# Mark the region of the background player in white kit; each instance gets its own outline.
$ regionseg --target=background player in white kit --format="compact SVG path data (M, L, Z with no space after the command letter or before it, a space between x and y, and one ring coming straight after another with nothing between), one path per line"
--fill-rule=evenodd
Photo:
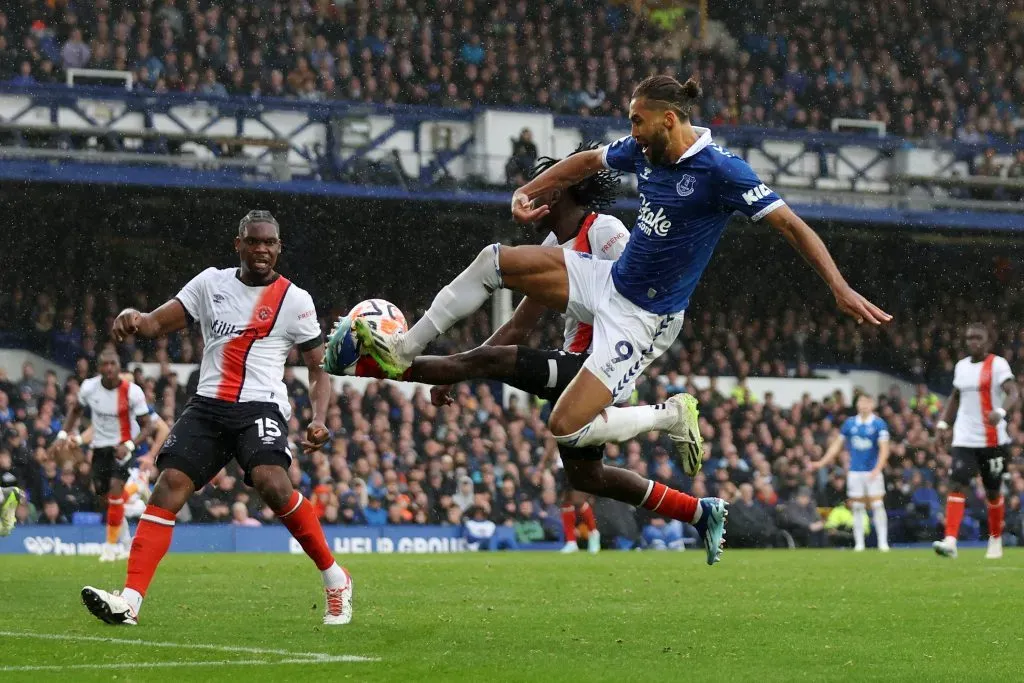
M198 390L173 428L156 460L159 476L132 543L125 590L120 595L85 586L81 598L91 613L107 623L134 625L144 597L158 565L170 546L176 515L189 498L234 458L244 472L244 479L274 511L321 571L326 597L325 624L345 624L351 620L352 582L347 572L335 562L311 503L293 488L287 473L291 460L287 437L287 422L291 412L283 375L287 354L297 345L308 369L313 416L302 445L308 453L320 447L329 436L323 423L330 397L330 381L320 367L323 357L322 333L311 297L274 270L281 248L278 222L268 211L252 211L241 220L234 244L241 261L240 268L205 270L186 285L176 297L149 314L127 308L114 322L113 335L119 341L134 333L152 339L182 329L192 320L200 322L205 344Z
M872 508L874 522L879 550L886 553L889 549L887 533L888 521L883 501L885 490L883 472L889 456L890 438L886 422L874 413L875 402L872 397L862 393L856 400L857 415L846 420L841 428L839 437L832 442L822 459L811 465L812 472L828 465L839 455L845 443L851 456L847 476L847 490L853 516L855 551L863 551L865 547L864 521L867 505Z
M122 377L119 357L114 349L108 347L99 356L99 375L85 380L80 387L77 403L72 407L55 442L59 446L69 439L80 444L83 438L75 431L84 407L89 409L92 429L92 471L94 490L97 497L105 501L107 514L106 537L99 561L108 562L128 557L127 548L120 542L124 524L125 483L129 480L129 466L137 444L147 438L153 426L150 419L150 411L141 387Z
M968 355L955 365L952 393L936 426L939 438L944 438L953 419L951 488L946 503L946 526L944 539L933 543L934 552L942 556L957 557L957 539L966 501L965 494L969 491L973 479L980 474L986 492L989 536L986 559L1002 558L1002 534L1005 508L1002 493L1003 475L1010 455L1007 446L1011 440L1007 431L1006 415L1017 405L1019 394L1008 360L990 353L990 338L987 328L978 322L968 326L965 337Z

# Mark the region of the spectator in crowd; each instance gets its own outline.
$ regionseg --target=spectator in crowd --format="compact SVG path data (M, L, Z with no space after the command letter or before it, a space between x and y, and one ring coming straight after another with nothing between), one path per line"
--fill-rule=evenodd
M509 185L517 187L525 183L538 157L537 147L533 140L532 131L528 128L523 128L518 139L512 140L512 155L506 165L506 174Z
M249 511L245 503L240 501L235 501L231 507L231 524L235 526L252 527L257 527L261 526L261 522L249 515Z
M810 487L801 487L797 492L796 497L783 505L779 517L780 526L790 533L797 545L814 547L818 548L824 547L826 539L825 525L817 508L812 499Z
M63 65L65 69L78 68L84 68L89 62L91 53L90 49L84 42L82 38L82 33L80 29L74 28L71 32L69 40L64 45L61 51Z
M57 500L53 498L44 498L43 503L42 510L36 523L44 525L62 525L70 523L61 511Z
M729 533L729 546L740 548L786 547L787 543L786 536L776 525L773 514L754 498L754 490L751 484L747 482L740 484L730 506Z

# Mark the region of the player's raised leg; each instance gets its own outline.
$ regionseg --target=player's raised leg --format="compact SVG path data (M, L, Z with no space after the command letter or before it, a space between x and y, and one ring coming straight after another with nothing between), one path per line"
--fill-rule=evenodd
M599 458L586 458L587 452L593 449L574 449L560 446L560 452L567 477L572 486L580 491L621 501L693 525L697 530L705 547L709 566L720 561L725 538L725 527L728 511L725 502L717 498L698 499L685 493L645 478L632 471L603 464Z
M282 466L265 464L253 467L250 477L253 484L263 501L267 503L321 572L326 600L324 623L328 625L338 625L350 623L352 616L353 583L348 573L336 561L329 548L322 528L311 504L302 494L294 490L286 470Z
M542 305L560 312L565 311L568 298L569 284L562 249L555 247L527 246L511 247L494 244L486 246L465 270L439 292L422 318L405 334L387 337L376 335L361 318L353 321L353 330L388 376L397 380L430 342L481 307L495 290L505 287L522 293Z

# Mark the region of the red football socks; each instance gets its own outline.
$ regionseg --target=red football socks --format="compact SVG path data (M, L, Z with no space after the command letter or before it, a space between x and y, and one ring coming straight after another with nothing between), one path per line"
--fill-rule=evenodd
M120 531L120 528L124 521L124 507L125 497L123 494L116 496L109 494L107 496L107 510L106 543L111 544L117 543Z
M648 495L641 505L646 509L667 517L688 523L692 523L700 501L694 497L668 487L658 482L652 482L653 485Z
M176 514L150 504L141 517L132 545L128 563L125 587L133 590L144 596L159 564L170 547Z
M567 543L576 542L576 511L574 506L570 505L566 505L561 508L561 513L564 537Z
M580 512L586 526L589 531L594 531L596 528L596 519L592 508L588 502L584 502L580 508Z
M284 509L274 511L279 518L306 553L314 562L319 570L324 571L334 564L335 560L327 544L323 530L310 503L298 491L294 491L287 505Z
M1001 495L996 503L988 502L988 523L989 535L996 538L1001 537L1004 526L1004 500Z
M965 498L959 494L951 494L947 497L946 510L946 526L945 533L946 537L957 538L964 513L965 503Z

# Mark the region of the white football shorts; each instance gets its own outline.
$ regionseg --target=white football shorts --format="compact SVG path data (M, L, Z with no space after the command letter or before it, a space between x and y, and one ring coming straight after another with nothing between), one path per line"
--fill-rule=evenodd
M567 250L564 253L569 282L568 314L593 326L592 352L583 366L601 379L612 395L612 404L627 402L632 393L637 379L650 364L670 347L682 329L684 312L665 315L649 312L632 303L618 292L613 283L611 273L614 261L595 259L589 254Z
M849 498L883 498L885 493L884 478L880 473L877 477L871 478L870 472L864 471L849 471L847 477L847 493Z

